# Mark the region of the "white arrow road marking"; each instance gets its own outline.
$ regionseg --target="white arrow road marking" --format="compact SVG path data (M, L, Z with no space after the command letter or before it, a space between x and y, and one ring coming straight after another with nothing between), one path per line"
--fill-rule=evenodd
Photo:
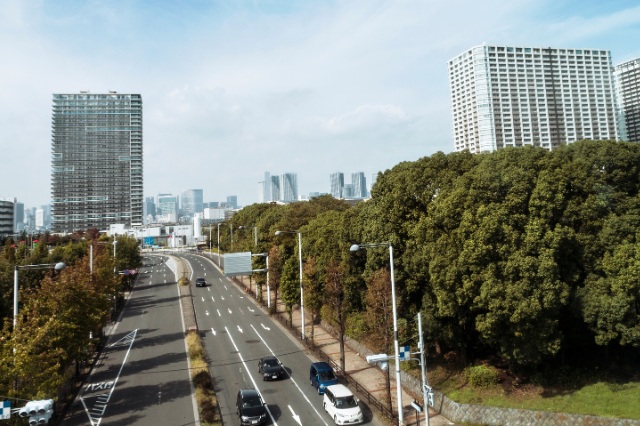
M243 332L242 328L238 325L237 327L240 333L244 333Z
M211 328L212 333L215 337L216 333L215 330L213 329L215 328Z
M300 425L302 425L301 420L300 422L300 417L297 415L295 413L290 405L288 405L288 407L292 414L294 420Z
M261 323L262 328L268 331L270 331L270 328L265 326L265 325Z
M254 311L255 313L254 309L253 309L249 307L247 309L251 312L253 313Z

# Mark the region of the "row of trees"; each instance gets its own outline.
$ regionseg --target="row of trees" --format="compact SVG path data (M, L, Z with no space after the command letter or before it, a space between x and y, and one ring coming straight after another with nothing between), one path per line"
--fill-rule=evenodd
M136 268L142 264L137 242L134 238L118 237L116 260L113 256L112 240L105 237L98 238L97 232L87 232L84 239L62 238L41 235L36 244L27 244L25 239L21 240L6 239L0 254L0 314L3 321L0 333L0 396L26 400L56 397L61 386L77 373L80 365L88 360L95 345L100 343L103 329L126 283L120 275L114 275L114 269ZM13 322L14 272L18 267L20 304L15 328ZM50 268L37 269L21 268L21 266L54 264L61 262L67 266L62 271L56 272ZM93 245L93 266L90 262L90 246Z
M608 361L601 356L639 356L640 343L640 240L640 144L603 141L583 141L551 152L533 147L501 150L490 154L438 153L414 162L405 162L378 175L370 200L353 206L327 196L288 205L258 204L243 208L229 221L234 230L233 251L269 252L271 291L278 292L290 312L300 301L296 235L274 233L278 230L301 232L303 244L305 307L316 322L324 317L352 336L369 341L373 350L389 351L390 324L389 253L385 247L352 252L348 249L355 243L390 242L393 248L401 344L415 344L417 332L414 317L421 311L431 353L455 352L465 359L494 356L516 369L535 368L545 362L574 362L577 358L598 363ZM231 249L230 234L221 233L222 248ZM259 285L265 285L264 273L255 276ZM253 230L258 229L258 247L254 246Z

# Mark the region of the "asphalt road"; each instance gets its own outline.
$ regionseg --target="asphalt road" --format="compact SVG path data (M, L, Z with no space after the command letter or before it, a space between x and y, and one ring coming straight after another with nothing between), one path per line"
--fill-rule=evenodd
M242 388L257 388L267 404L270 417L266 424L286 426L315 425L334 425L333 421L323 409L322 398L310 385L309 378L310 363L317 360L311 358L300 344L259 308L253 300L221 273L209 260L197 255L184 254L192 269L190 278L193 283L197 277L204 277L209 284L205 287L192 287L192 293L198 325L210 360L210 366L223 418L225 424L238 424L235 404L236 392ZM270 355L276 355L284 365L289 377L278 381L263 381L257 367L259 358ZM384 424L374 418L367 406L361 403L366 424Z
M165 263L166 257L152 256L144 258L145 266L141 269L137 284L133 289L120 320L116 325L99 360L78 395L62 424L73 425L194 425L197 411L190 382L182 316L176 277Z

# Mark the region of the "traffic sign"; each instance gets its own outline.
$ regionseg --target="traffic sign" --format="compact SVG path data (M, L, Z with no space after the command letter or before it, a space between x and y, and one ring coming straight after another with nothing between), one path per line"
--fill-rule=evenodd
M11 402L9 401L2 401L2 403L0 413L0 420L6 420L11 418Z
M399 357L400 361L406 361L410 360L411 353L410 350L410 346L399 347Z

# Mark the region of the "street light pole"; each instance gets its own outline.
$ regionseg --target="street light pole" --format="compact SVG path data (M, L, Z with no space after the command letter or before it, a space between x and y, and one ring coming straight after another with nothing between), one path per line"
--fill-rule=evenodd
M220 225L223 223L218 223L217 226L217 247L218 263L219 269L221 264L220 263Z
M57 263L47 264L18 265L15 265L14 272L14 300L13 321L13 325L14 331L17 327L18 305L19 281L19 270L22 269L32 270L39 269L47 269L52 268L56 270L56 271L60 271L67 266L62 262Z
M299 265L300 289L301 303L300 301L301 313L301 323L302 327L301 336L304 341L305 339L305 328L304 303L303 275L302 268L302 250L301 252L302 245L301 232L297 231L276 231L275 235L279 235L282 233L291 233L298 234L298 243Z
M351 246L350 251L357 251L363 248L369 248L387 246L389 250L392 299L393 324L394 330L395 367L396 373L397 401L398 417L398 424L403 426L403 415L402 392L400 370L400 362L398 336L396 301L394 273L393 250L392 244L388 241L383 243L355 244Z

